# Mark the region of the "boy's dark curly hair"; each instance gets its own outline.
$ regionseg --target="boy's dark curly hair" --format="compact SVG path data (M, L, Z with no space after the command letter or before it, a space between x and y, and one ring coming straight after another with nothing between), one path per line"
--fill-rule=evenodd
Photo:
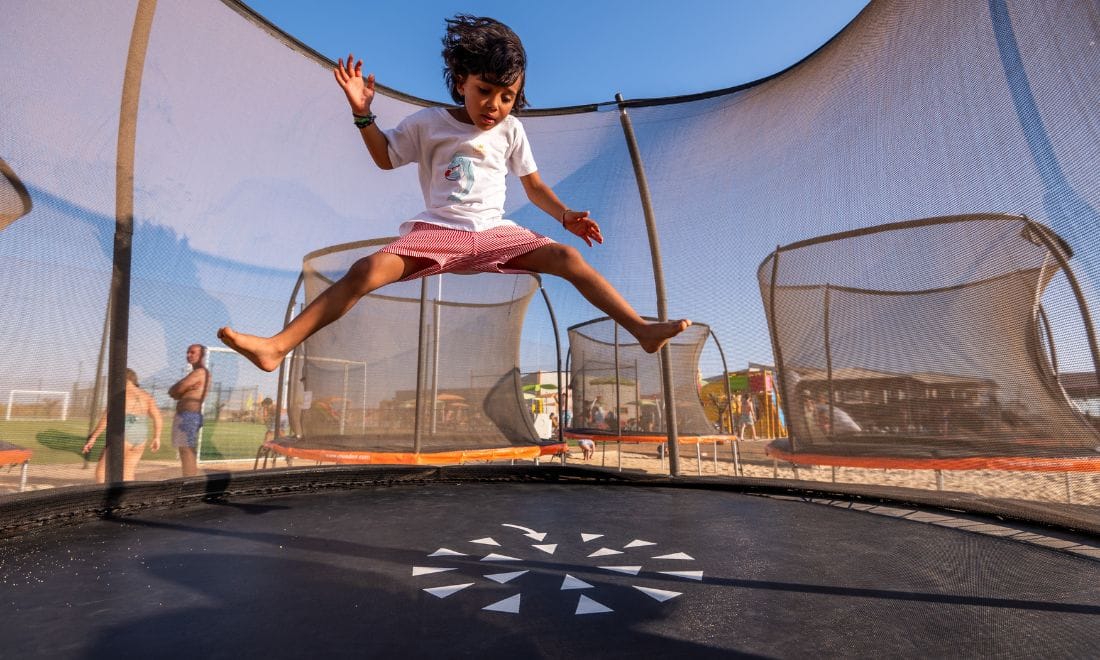
M488 17L477 17L466 14L458 14L446 20L447 26L443 40L444 78L453 100L460 105L464 102L457 90L458 82L471 74L478 75L491 84L509 86L521 78L521 85L514 105L514 109L522 109L527 105L522 78L526 68L526 55L521 40L507 25Z

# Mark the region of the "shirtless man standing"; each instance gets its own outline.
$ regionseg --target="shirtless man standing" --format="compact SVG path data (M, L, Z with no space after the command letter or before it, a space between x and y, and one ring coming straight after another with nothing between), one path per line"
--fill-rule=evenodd
M169 388L168 393L170 397L176 400L176 411L172 429L172 438L173 446L177 447L181 462L183 476L194 476L198 474L197 463L197 447L199 431L203 424L202 406L209 387L210 376L204 362L206 348L200 344L192 344L187 351L187 360L193 370Z

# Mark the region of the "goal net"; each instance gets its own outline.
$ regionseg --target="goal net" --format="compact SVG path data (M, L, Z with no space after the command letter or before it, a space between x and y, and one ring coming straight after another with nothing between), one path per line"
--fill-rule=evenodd
M9 391L5 413L5 420L67 420L69 411L70 393L66 391L28 390L13 390Z

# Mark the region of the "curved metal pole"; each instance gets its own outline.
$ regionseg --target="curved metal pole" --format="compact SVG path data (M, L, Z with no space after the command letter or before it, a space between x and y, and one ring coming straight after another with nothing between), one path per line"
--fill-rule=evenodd
M724 384L725 392L727 396L728 406L727 410L729 414L729 432L733 434L732 401L732 392L730 386L729 379L728 364L724 352L721 345L712 329L710 328L709 333L715 344L719 352L723 366Z
M277 389L273 439L278 439L281 435L281 426L280 422L284 401L284 386L286 375L286 370L287 360L284 359L280 364L278 374L278 385ZM304 281L304 269L299 275L291 294L284 317L284 328L290 323L298 294ZM293 360L294 351L291 354Z
M571 375L571 369L572 345L566 352L565 372L570 374L568 389L572 391L572 385L573 381ZM571 396L568 391L562 396L561 407L561 411L571 411L572 409L569 403ZM564 413L558 427L560 428L564 427Z
M833 381L833 374L831 350L830 329L830 316L831 286L826 283L824 295L824 308L823 312L824 330L824 345L826 362L827 378L827 386L829 401L828 407L829 415L829 421L827 427L827 435L832 438L833 432L833 428L835 397Z
M778 263L781 247L777 246L773 254L773 261L769 289L768 317L769 329L775 359L777 384L782 397L781 407L788 407L786 417L788 424L788 441L792 452L796 450L795 441L790 424L793 419L789 405L790 398L786 388L786 367L783 361L776 323L775 296L776 290L776 280L778 273Z
M437 296L432 305L433 313L432 351L431 392L431 413L430 434L434 437L437 433L437 418L439 414L439 370L440 352L439 347L441 335L440 325L441 317L442 291L442 273L438 277Z
M128 343L134 202L133 197L137 120L141 84L150 32L156 7L156 0L139 0L135 14L122 87L116 160L116 208L112 280L109 306L111 323L108 368L108 403L106 433L106 476L109 484L123 481L123 452L126 410L126 371L128 359Z
M558 413L559 417L558 436L558 443L563 442L564 425L563 412L565 409L565 402L566 398L562 381L562 364L561 345L558 327L554 311L547 293L540 280L539 284L539 288L547 308L554 333L556 353L556 362Z
M1056 378L1058 374L1058 366L1057 355L1051 325L1043 307L1040 304L1037 308L1037 316L1041 323L1045 333L1050 354L1051 363Z
M665 287L658 235L648 185L640 152L622 94L617 92L616 97L620 112L620 118L633 166L641 200L649 242L656 295L657 315L660 322L668 321ZM671 352L667 342L660 352L660 359L662 367L662 380L666 410L665 420L669 447L669 468L671 476L679 476L679 463L678 438L671 370Z
M613 338L614 344L613 365L615 376L614 411L616 423L615 430L617 438L618 471L622 471L622 428L618 410L619 411L621 399L620 395L621 385L620 352L619 332L620 328L619 324L613 322Z
M421 452L423 431L421 422L425 372L427 368L427 354L425 345L426 339L425 325L427 318L427 278L421 278L420 312L418 324L418 349L416 379L414 418L414 426L413 451L418 454Z
M732 404L733 402L732 393L729 376L728 365L723 349L711 327L708 331L719 352L723 367L724 387L727 398L727 406L726 410L728 415L729 421L728 434L734 435L734 425ZM739 438L735 436L732 443L733 469L734 475L742 474L738 444ZM717 461L717 449L715 449L715 458ZM717 462L716 464L716 475L717 473Z
M1086 335L1094 365L1094 373L1096 377L1098 386L1100 386L1100 350L1089 310L1082 290L1065 256L1051 238L1047 229L1027 217L1023 216L1028 225L1035 229L1035 233L1055 258L1065 274L1078 303L1080 313L1085 326Z

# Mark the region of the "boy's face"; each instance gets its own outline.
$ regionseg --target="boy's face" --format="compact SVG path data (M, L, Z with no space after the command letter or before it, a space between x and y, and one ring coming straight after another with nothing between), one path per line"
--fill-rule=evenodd
M464 109L467 113L469 122L482 130L489 130L505 119L511 112L523 83L523 76L519 77L512 85L506 86L495 85L486 81L478 74L471 74L458 83L458 91L464 100Z

